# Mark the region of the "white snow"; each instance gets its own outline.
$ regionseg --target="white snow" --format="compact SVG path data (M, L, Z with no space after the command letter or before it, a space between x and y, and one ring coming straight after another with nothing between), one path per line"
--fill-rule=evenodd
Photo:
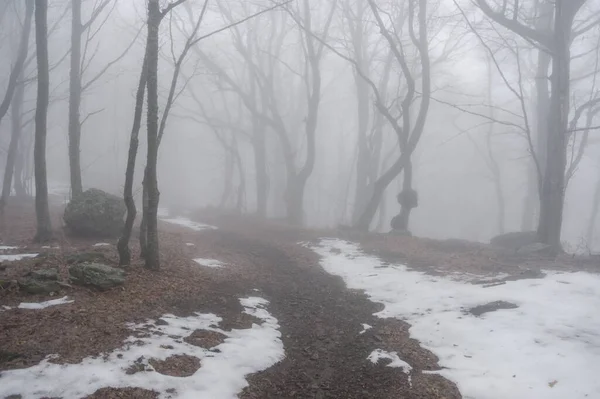
M64 304L73 303L75 300L69 300L67 296L61 298L42 302L38 303L20 303L18 308L23 309L28 309L35 310L44 309L48 307Z
M239 299L246 312L262 320L262 325L255 324L249 329L225 331L216 327L222 319L214 314L197 313L193 316L182 318L167 314L161 318L169 324L159 326L153 321L137 325L130 325L130 329L142 332L149 332L150 336L142 338L129 337L123 347L110 353L84 359L78 364L53 364L47 359L30 368L5 371L0 376L0 397L20 394L24 399L45 397L62 397L66 399L82 398L104 387L138 387L159 392L160 398L205 399L234 399L241 390L248 385L245 376L265 369L284 359L284 350L277 320L264 308L269 302L261 298L251 297ZM201 368L190 377L173 377L157 373L148 362L149 359L163 360L177 354L198 357L201 361ZM227 336L224 342L216 347L220 352L212 351L186 343L182 338L190 335L197 329L219 332ZM126 370L139 359L146 369L131 375L126 375Z
M7 310L11 310L13 308L11 307L6 305L2 305L0 308L0 312L7 311Z
M399 358L397 352L388 352L381 349L376 349L366 358L376 365L380 359L387 359L391 361L386 366L388 367L401 368L405 374L410 374L412 367L406 362Z
M201 231L206 230L217 229L215 226L194 222L186 218L180 217L175 218L161 218L161 220L168 223L175 224L190 228L195 231Z
M411 324L410 335L439 357L439 365L446 368L437 372L455 382L465 399L559 399L600 398L600 311L600 276L583 272L571 273L546 272L545 278L513 281L487 288L442 277L436 277L409 270L404 266L381 268L381 261L360 251L357 245L340 240L326 239L313 249L322 256L321 266L328 272L342 277L349 288L364 290L371 300L386 306L376 315L383 318L392 317L404 320ZM464 310L499 300L515 303L519 308L485 313L480 318L469 314Z
M195 246L195 244L193 243L186 243L187 246Z
M222 262L218 260L213 259L197 258L195 260L194 258L194 262L198 263L199 265L211 268L220 268L226 265Z
M33 258L37 256L38 256L37 252L36 254L8 254L0 255L0 262L5 261L17 261L26 258Z
M368 330L372 328L373 327L368 324L364 323L362 323L363 330L358 334L363 334Z
M92 246L97 247L109 246L112 244L108 243L100 242L102 243L97 243Z
M18 247L14 246L10 246L0 245L0 251L2 251L18 249Z

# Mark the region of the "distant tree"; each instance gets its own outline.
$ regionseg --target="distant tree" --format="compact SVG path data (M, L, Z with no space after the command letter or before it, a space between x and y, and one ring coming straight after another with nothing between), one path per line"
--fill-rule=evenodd
M25 0L25 18L22 26L19 46L15 61L10 73L6 90L2 101L0 104L0 123L7 113L9 108L20 77L27 58L29 43L29 39L31 28L31 24L33 12L33 0Z
M35 116L35 138L34 153L36 198L35 198L37 222L37 232L35 238L37 242L49 241L52 237L52 229L49 209L47 180L46 157L47 116L49 101L49 68L48 55L47 18L48 0L35 0L35 15L36 49L37 68L38 72L37 81L38 86Z
M18 74L13 77L17 81L11 103L11 136L4 173L2 192L0 200L0 212L3 212L6 203L11 192L14 170L18 155L19 140L21 135L22 127L22 109L25 86L24 82L18 82L22 77L22 70L20 69ZM17 56L17 65L22 60L24 61L27 57L29 45L29 41L34 9L34 0L27 0L25 3L25 17L23 23L23 30ZM9 77L9 86L10 86L13 76ZM24 62L22 62L21 68Z
M577 14L584 4L586 0L556 0L554 4L552 29L533 28L519 22L520 8L519 0L515 0L509 7L506 0L500 10L494 10L487 0L477 0L478 7L491 19L500 25L514 32L526 40L533 43L551 55L551 66L553 72L550 76L550 91L548 109L548 120L546 140L544 151L546 160L538 169L543 170L540 188L540 214L537 231L540 241L549 245L557 252L561 249L561 233L566 183L566 153L569 141L569 124L571 69L571 56L570 51L573 35L573 25Z

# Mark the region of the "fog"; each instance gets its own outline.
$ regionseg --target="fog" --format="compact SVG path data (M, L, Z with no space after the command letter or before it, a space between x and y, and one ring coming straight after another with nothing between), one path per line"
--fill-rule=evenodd
M262 130L268 180L267 217L281 220L287 218L285 197L290 159L282 149L281 133L287 136L296 174L300 173L310 151L306 133L315 96L309 51L317 51L320 82L316 119L314 168L309 168L303 200L303 224L310 227L334 227L354 224L361 129L366 132L371 156L366 162L375 162L376 178L400 156L397 133L377 109L373 88L357 73L356 40L360 40L362 69L381 90L386 106L401 127L407 117L412 131L423 103L423 62L407 28L412 22L418 36L417 16L421 9L415 2L373 1L415 81L416 92L404 115L400 104L407 94L406 74L381 31L367 0L292 1L194 43L183 61L173 104L159 150L158 173L160 207L175 210L220 207L251 214L257 211L256 129ZM422 134L412 154L412 188L418 192L418 206L411 212L408 229L415 236L486 241L503 232L537 229L539 202L530 146L537 148L536 73L539 52L548 50L493 20L472 1L435 0L426 2L427 38L431 70L431 98ZM82 37L82 85L104 72L81 95L81 170L84 189L95 187L122 196L137 87L143 63L146 41L147 2L141 1L109 1ZM596 106L583 109L568 136L566 169L583 145L582 154L566 187L561 241L568 251L600 250L600 236L588 234L589 227L597 225L592 209L600 176L598 140L600 117ZM50 76L50 101L47 136L47 169L50 185L69 185L69 95L70 1L50 0L48 9ZM569 123L576 117L578 106L599 96L597 80L600 1L587 0L574 17L570 62ZM160 25L158 74L159 119L166 105L175 64L204 6L204 1L190 0L170 10ZM0 7L0 88L6 89L18 49L25 7L22 1L4 1ZM196 37L206 35L275 5L268 0L243 1L210 1ZM27 156L23 179L33 190L33 113L36 97L36 62L26 62L21 79L25 80L21 150ZM404 173L397 174L388 186L370 229L389 232L391 219L401 210L395 196L402 190ZM518 10L491 0L492 12L511 16L505 19L533 29L543 0L521 1ZM134 187L136 202L141 205L142 179L146 162L146 117L143 113ZM4 170L11 134L10 110L0 124L0 164ZM90 0L82 2L83 21L89 20L103 2ZM504 214L499 223L498 187L504 200ZM526 211L527 192L533 192L533 211ZM283 133L264 120L264 115L285 127ZM36 53L33 29L29 41L29 57ZM388 56L391 64L387 81L381 84ZM364 98L357 97L357 84L367 91ZM550 66L539 79L550 81ZM380 141L373 135L380 123ZM359 107L367 114L361 122ZM263 116L252 115L254 106ZM524 226L527 212L532 222Z

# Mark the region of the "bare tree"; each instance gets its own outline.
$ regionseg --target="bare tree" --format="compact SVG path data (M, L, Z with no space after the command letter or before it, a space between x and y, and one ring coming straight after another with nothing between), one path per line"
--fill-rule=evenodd
M27 57L29 45L29 39L31 28L31 24L33 13L33 0L25 0L25 18L22 27L19 46L14 65L12 67L4 97L0 105L0 123L8 111L14 94L17 87L19 78L21 74Z
M37 231L35 239L38 242L49 241L52 237L52 228L49 210L46 163L47 114L49 102L49 73L48 50L47 27L47 16L48 0L35 0L36 59L37 57L38 80L37 99L35 115L35 144L34 151L35 173Z
M523 24L518 20L519 8L519 2L515 0L512 5L513 18L506 15L507 7L499 11L494 11L486 0L477 0L477 4L486 15L497 23L514 32L548 52L552 59L552 74L550 78L551 87L548 111L548 129L546 145L546 159L543 169L540 200L540 215L537 231L540 241L552 246L555 251L561 250L561 233L565 188L566 154L568 142L568 117L570 106L570 66L571 62L570 47L572 40L573 23L576 15L586 0L555 0L554 5L554 19L552 29L547 31L529 27Z
M359 219L354 223L354 227L363 230L368 230L387 186L404 170L403 191L398 195L398 200L401 205L401 212L392 221L392 228L403 231L408 229L408 223L411 210L418 205L416 193L412 188L412 171L411 156L419 141L425 126L431 95L430 66L427 32L427 5L425 0L409 0L408 5L408 20L407 27L410 39L418 55L419 63L419 72L421 83L421 96L420 101L415 101L417 93L415 76L409 67L405 47L400 45L396 29L393 34L383 21L379 7L374 0L368 0L371 9L376 21L394 56L395 60L400 66L406 86L406 92L401 102L399 117L392 115L388 107L382 103L376 86L371 81L371 86L375 94L378 111L382 113L393 128L396 134L401 155L375 182L372 195ZM410 116L416 113L417 117L413 123ZM417 32L414 25L415 18L418 23ZM400 125L398 118L402 120Z
M82 81L82 76L93 60L95 52L87 59L88 46L93 39L103 27L118 2L111 0L103 0L96 3L87 22L82 22L82 0L71 0L72 21L71 30L69 108L69 161L72 196L80 195L83 190L80 152L82 127L83 123L91 114L81 120L80 110L83 93L105 74L109 69L126 55L137 39L137 34L129 45L114 59L110 61L86 82ZM107 10L98 27L94 29L93 25L103 14Z

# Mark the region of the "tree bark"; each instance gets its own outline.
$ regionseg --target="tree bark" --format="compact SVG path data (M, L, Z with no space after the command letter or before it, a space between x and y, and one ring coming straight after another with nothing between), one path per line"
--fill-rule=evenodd
M123 266L131 264L131 253L129 247L129 242L131 237L133 226L137 213L133 193L133 186L136 160L139 143L139 132L141 127L141 123L145 92L147 80L147 58L145 55L136 95L136 100L133 125L130 137L130 141L126 171L125 176L124 200L127 210L127 214L125 223L122 234L118 242L117 247L119 255L119 264Z
M265 125L256 116L252 116L253 130L252 142L254 151L254 161L256 173L257 216L264 218L267 216L267 211L269 187L269 178L267 170L267 153L266 148Z
M146 226L147 244L145 262L145 267L151 270L160 270L160 261L158 231L158 221L157 214L160 194L158 189L157 174L158 140L158 69L159 27L161 19L161 12L158 0L148 0L148 24L147 57L148 66L147 85L148 106L147 117L147 161L145 181L148 195L148 206L145 215L147 227Z
M522 231L532 231L536 222L536 216L539 210L540 192L540 182L543 181L543 176L540 177L532 156L536 156L539 164L543 166L546 164L546 159L548 127L548 116L550 96L548 84L548 70L553 57L546 51L539 49L538 53L535 83L536 89L535 114L536 127L535 132L535 154L531 154L532 158L528 165L528 175L527 192L525 197L521 227ZM553 8L553 4L546 0L541 0L538 6L536 21L536 29L540 31L548 31L552 29Z
M82 33L81 10L81 0L72 0L71 7L72 14L71 37L70 79L69 100L69 122L68 126L69 148L69 158L71 189L71 193L73 197L77 196L83 192L81 172L80 155L81 123L80 124L81 86L81 37Z
M0 201L0 212L3 212L6 204L10 196L11 192L16 159L18 155L18 149L22 128L22 109L24 93L24 84L20 83L17 87L14 94L11 107L11 137L7 157L1 196Z
M4 98L0 104L0 123L8 111L18 84L18 80L22 72L27 57L29 45L29 40L31 28L34 6L34 0L25 0L26 9L25 18L22 28L20 42L16 60L9 77L7 87Z
M44 242L52 239L52 228L49 210L48 195L46 161L47 114L49 103L49 69L48 52L47 29L47 14L48 0L35 0L35 21L37 62L38 76L37 80L38 84L35 118L35 143L34 147L35 179L36 198L35 199L37 223L37 230L35 241L40 242Z
M551 84L551 97L549 113L549 126L547 144L547 158L541 193L540 216L537 232L541 242L552 246L553 250L557 252L561 250L561 232L564 203L567 139L570 86L570 34L574 16L583 3L583 0L577 0L582 4L568 3L564 0L557 0L555 4L555 16L552 51L553 49Z
M588 248L591 251L593 248L593 244L597 219L598 215L598 211L600 206L600 174L595 185L594 195L593 197L591 214L588 220L586 239Z

